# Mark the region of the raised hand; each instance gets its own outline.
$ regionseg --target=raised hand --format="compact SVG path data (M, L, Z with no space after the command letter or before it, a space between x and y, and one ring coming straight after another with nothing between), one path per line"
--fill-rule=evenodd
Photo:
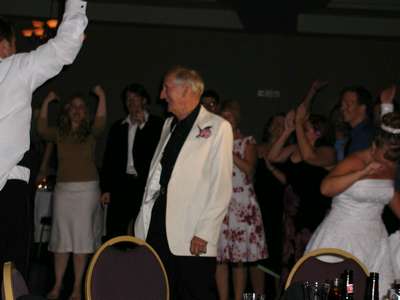
M397 87L395 86L397 85L391 85L391 86L383 90L380 95L380 99L381 103L388 104L394 103L393 102L393 100L395 96Z
M315 80L315 82L314 80L311 86L311 90L315 92L317 92L327 85L328 83L328 81Z
M308 91L302 103L304 103L307 108L310 107L312 99L319 91L320 90L328 84L328 82L326 81L316 80L312 82L311 86Z
M48 104L53 101L57 101L59 100L59 96L53 91L50 91L46 97L44 99L44 103Z
M100 98L105 98L105 94L106 96L104 89L100 86L102 85L97 85L92 89L94 90L92 90L95 95Z

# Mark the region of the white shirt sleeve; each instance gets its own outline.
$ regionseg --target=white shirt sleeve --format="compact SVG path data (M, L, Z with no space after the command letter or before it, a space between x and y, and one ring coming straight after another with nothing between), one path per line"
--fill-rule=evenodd
M391 103L381 103L381 119L385 114L390 113L394 111L394 105Z
M72 64L82 45L84 35L84 31L88 22L86 15L86 2L78 0L67 0L65 7L65 12L61 23L58 29L56 36L45 44L30 52L21 54L20 66L22 79L26 82L32 91L41 85L46 81L59 73L64 65Z
M86 15L86 2L78 0L67 0L65 12L56 36L45 44L30 52L17 54L0 61L0 176L0 191L5 184L9 175L29 148L30 143L29 134L31 119L31 104L32 94L35 89L46 81L59 73L64 65L72 63L80 50L83 40L83 34L88 22Z

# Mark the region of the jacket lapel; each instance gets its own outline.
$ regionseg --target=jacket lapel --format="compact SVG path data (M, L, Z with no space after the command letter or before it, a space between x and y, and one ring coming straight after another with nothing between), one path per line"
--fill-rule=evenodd
M155 170L161 158L164 148L170 137L171 132L170 127L173 118L170 118L165 121L158 145L155 151L151 164L149 174L149 179L152 177Z

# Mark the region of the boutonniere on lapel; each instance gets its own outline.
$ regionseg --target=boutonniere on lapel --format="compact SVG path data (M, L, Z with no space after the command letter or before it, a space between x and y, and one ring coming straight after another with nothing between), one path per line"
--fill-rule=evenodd
M204 128L202 128L198 126L197 126L199 130L199 132L197 136L195 137L200 138L209 138L211 135L211 130L212 126L208 126Z

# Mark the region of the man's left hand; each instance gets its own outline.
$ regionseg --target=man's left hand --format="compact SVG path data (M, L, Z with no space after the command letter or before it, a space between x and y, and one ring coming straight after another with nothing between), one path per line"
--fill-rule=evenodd
M207 252L207 241L204 240L196 236L194 236L191 241L190 251L192 255L198 256Z

